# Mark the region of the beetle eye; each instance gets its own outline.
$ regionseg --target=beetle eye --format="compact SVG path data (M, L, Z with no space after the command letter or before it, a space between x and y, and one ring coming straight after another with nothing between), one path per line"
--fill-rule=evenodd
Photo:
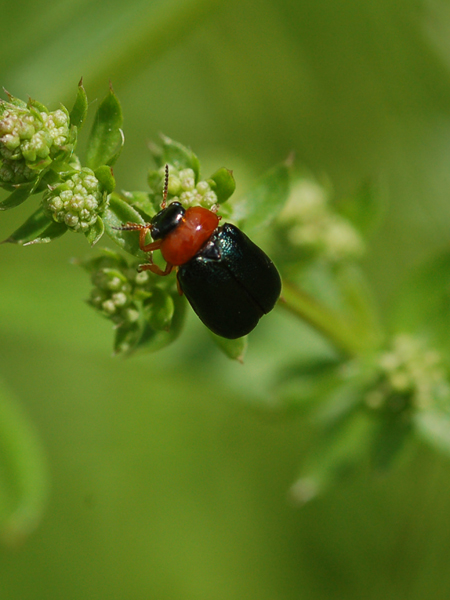
M164 238L180 224L184 217L185 211L184 207L178 202L174 202L155 215L151 221L151 234L153 239L156 240Z

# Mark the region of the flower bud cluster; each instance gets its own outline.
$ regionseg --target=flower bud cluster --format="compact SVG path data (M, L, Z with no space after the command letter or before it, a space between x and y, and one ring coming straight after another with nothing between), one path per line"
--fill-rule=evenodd
M137 302L150 297L152 282L147 272L138 273L135 268L121 267L117 266L116 268L101 268L94 272L92 276L93 289L90 296L89 303L118 326L126 324L131 326L138 321L140 313Z
M426 346L421 340L406 334L400 334L394 338L390 349L379 356L378 367L380 374L380 380L376 388L367 394L366 403L373 409L388 408L395 411L400 411L408 406L420 409L427 408L442 402L448 402L450 395L450 388L442 358L439 352Z
M199 205L209 209L217 203L217 196L207 181L203 180L195 184L195 174L193 170L189 168L179 170L169 164L168 197L170 201L178 201L186 208ZM165 167L158 170L163 184L165 175Z
M36 175L47 167L59 153L70 151L72 142L72 136L69 116L66 110L62 108L52 112L47 112L30 105L19 106L5 101L0 101L0 185L12 186L33 180Z
M287 229L287 240L291 245L319 256L330 262L335 263L345 260L358 258L364 253L364 243L358 231L345 218L338 214L331 208L327 194L323 187L310 180L302 180L294 187L289 200L281 214L279 220L280 224Z
M56 222L64 223L71 229L78 232L87 232L96 222L100 213L104 210L107 200L107 195L103 192L93 171L86 167L67 176L65 181L49 188L45 193L42 201L44 210Z

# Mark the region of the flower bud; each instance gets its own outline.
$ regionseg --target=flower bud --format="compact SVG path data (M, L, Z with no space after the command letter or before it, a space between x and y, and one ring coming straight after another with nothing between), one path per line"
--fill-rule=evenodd
M202 206L209 209L218 202L217 196L207 181L200 181L195 185L195 174L193 169L189 168L178 170L174 165L169 165L168 192L168 202L178 201L186 208L194 206ZM150 172L149 177L150 186L154 192L154 200L156 204L160 204L162 200L165 177L165 166L156 171Z
M333 210L325 189L313 181L302 180L294 188L290 198L279 218L279 223L283 230L283 238L287 240L292 247L302 250L305 255L322 258L331 263L337 263L351 259L357 259L364 253L364 243L359 233L350 222Z
M43 196L42 203L45 212L56 222L64 223L71 229L78 232L86 232L95 224L100 214L106 207L107 195L102 189L92 170L84 168L67 176L65 180L57 185L48 189Z
M115 354L132 352L142 347L157 349L169 343L177 336L184 316L185 303L179 295L173 278L157 278L147 271L137 272L137 263L130 263L121 255L105 248L101 255L93 259L79 262L90 274L93 286L88 303L103 316L114 324L115 335L114 350Z
M8 188L31 181L49 166L53 160L66 158L72 153L75 141L75 134L70 125L69 115L64 107L53 112L49 112L46 108L39 105L39 110L31 99L28 104L18 102L14 103L0 100L0 186Z
M450 390L442 357L439 352L426 346L421 340L406 334L400 334L393 339L391 347L380 355L378 359L379 380L375 388L370 391L366 398L367 405L373 409L386 410L398 412L408 408L423 409L433 407L442 400L448 401Z

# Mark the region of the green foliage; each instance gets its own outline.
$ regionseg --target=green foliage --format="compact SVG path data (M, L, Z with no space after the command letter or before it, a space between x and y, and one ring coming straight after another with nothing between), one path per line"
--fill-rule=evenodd
M188 148L164 135L161 135L161 145L152 145L150 148L156 165L161 168L166 164L172 165L176 170L192 169L195 176L195 182L198 181L200 173L200 164L196 155Z
M450 227L449 12L447 2L358 2L170 0L166 2L86 3L66 0L57 3L5 2L1 40L2 85L27 101L28 93L55 110L60 99L70 110L81 73L89 95L89 113L80 132L76 153L82 157L94 116L111 78L124 110L126 146L114 168L118 191L146 222L159 208L143 179L150 163L145 144L162 131L191 147L201 160L204 180L221 165L233 169L238 189L221 207L222 222L232 217L232 204L247 193L254 178L293 150L296 156L294 175L305 166L325 185L329 208L353 227L361 244L336 244L336 220L311 218L304 224L277 220L253 237L283 272L283 279L327 309L309 316L333 314L351 336L335 351L336 329L304 324L283 302L251 333L244 366L223 357L188 306L189 322L178 341L158 353L123 360L110 358L112 323L79 300L89 296L88 273L68 263L71 257L93 258L103 243L123 252L105 233L93 251L86 236L68 234L53 244L24 248L11 244L0 245L2 290L0 295L1 369L11 406L23 408L23 419L36 427L48 456L51 478L50 495L39 529L18 547L0 547L1 600L155 597L161 600L222 600L244 596L246 600L339 600L343 598L433 600L447 597L450 587L448 563L449 495L448 426L442 410L407 410L400 420L367 406L368 435L347 463L347 478L330 477L317 500L297 510L287 501L286 490L296 475L312 474L311 460L335 439L320 435L327 419L339 425L377 381L375 376L353 387L344 380L366 357L390 351L393 335L407 333L440 353L446 372L448 333L445 295L434 305L427 278L414 277L415 266L447 249ZM50 167L37 193L0 219L2 241L38 208L41 193L57 182ZM389 193L387 210L373 211L358 192L362 181L374 188L377 200L379 174ZM376 464L376 451L389 447L391 438L405 441L386 468ZM416 292L397 303L398 289L412 273ZM5 452L2 445L0 486L2 494ZM4 429L7 437L19 424L11 420ZM342 202L358 198L355 207L343 210ZM445 292L446 271L435 278ZM314 363L337 363L321 371ZM1 190L0 202L15 190ZM347 448L344 432L337 444ZM393 394L391 408L402 402ZM438 325L431 332L427 318Z
M41 205L6 241L24 246L51 242L70 230L83 233L91 247L105 235L130 257L105 248L95 257L77 261L90 275L93 287L88 304L114 326L114 353L129 356L137 352L156 352L178 339L186 318L186 302L177 289L176 277L158 277L138 267L149 259L140 246L140 236L164 201L209 208L251 232L263 231L284 278L281 306L319 332L330 346L324 355L309 356L281 369L271 392L272 404L281 412L302 415L317 433L291 495L301 504L323 492L345 474L367 460L375 470L384 470L396 462L414 435L447 454L449 446L450 384L447 336L442 327L450 315L448 299L449 261L447 252L418 275L401 300L392 333L382 329L372 295L358 263L367 249L367 238L384 208L380 188L369 181L352 196L333 198L331 191L307 176L295 178L291 192L291 158L272 169L240 197L234 198L236 183L232 172L224 167L203 179L198 158L190 149L165 136L150 148L155 165L148 171L148 191L115 192L116 183L112 168L123 146L122 109L112 88L97 110L87 144L85 163L75 154L77 134L86 117L88 101L81 81L71 114L63 107L53 113L33 100L25 104L10 96L8 103L3 103L3 130L10 132L13 117L21 125L22 137L7 133L2 137L4 173L12 173L8 161L23 161L23 170L14 170L14 178L32 178L15 184L5 180L2 186L12 192L0 207L5 209L21 205L30 196L43 191ZM212 334L213 341L228 358L242 362L248 343L247 337L229 341ZM35 134L25 126L39 115L44 115L43 134L31 149L25 141ZM56 136L54 122L60 122L63 132Z
M84 88L82 80L79 81L77 96L73 107L70 113L70 120L72 125L78 127L76 128L81 128L87 115L88 107L88 102L87 95Z
M113 166L118 158L122 149L124 141L122 129L123 120L121 107L116 95L111 88L108 94L100 105L95 116L92 129L90 133L86 155L86 165L94 171L103 165Z
M289 171L291 162L290 160L275 167L271 170L254 186L240 199L233 203L234 217L240 226L251 233L269 225L279 213L287 201L289 193Z
M229 358L236 361L243 363L244 357L247 349L248 343L248 337L246 336L240 338L232 339L228 339L218 336L211 332L210 334L217 345L225 354Z
M174 280L167 278L158 281L146 272L141 273L137 272L137 260L130 263L120 254L105 248L99 257L79 262L90 274L93 287L88 303L101 314L112 322L115 330L114 353L128 355L140 350L151 351L159 350L176 339L181 331L185 316L185 302L178 294Z
M13 192L4 200L0 204L0 210L7 210L11 208L15 208L27 200L28 198L33 192L36 187L38 182L34 180L34 182L19 184Z
M216 194L218 203L224 202L230 198L234 192L236 188L236 184L233 175L232 171L225 168L221 168L212 175L209 178L208 182L213 182L213 190Z

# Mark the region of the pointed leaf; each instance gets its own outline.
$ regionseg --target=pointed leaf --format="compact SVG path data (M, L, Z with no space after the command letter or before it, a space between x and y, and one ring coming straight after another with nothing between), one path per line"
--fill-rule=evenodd
M3 90L8 97L9 102L15 106L16 106L20 108L25 108L27 107L27 103L18 98L12 96L4 87ZM0 99L0 103L4 103L4 101Z
M122 129L119 130L120 137L116 150L110 157L107 162L107 165L111 166L111 167L115 165L122 152L125 142L125 138L124 133Z
M146 320L142 325L139 337L134 339L134 344L131 344L127 351L122 350L122 353L131 354L137 351L142 352L155 352L165 347L177 339L181 332L185 321L186 313L186 307L187 303L184 297L180 296L176 290L171 294L174 307L174 311L169 330L157 330Z
M25 222L21 227L20 227L10 236L3 242L17 243L22 245L34 239L46 229L53 221L46 215L40 206Z
M88 167L95 171L100 166L106 164L112 166L118 155L118 150L123 144L123 136L121 129L123 120L121 106L114 92L111 88L108 94L101 104L96 114L88 142L86 162Z
M324 433L310 450L309 454L301 470L300 477L291 489L291 499L299 504L303 504L321 494L332 485L336 483L362 460L372 439L373 423L368 414L361 410L351 416L337 429Z
M277 405L283 409L299 411L303 414L317 407L320 402L331 394L342 382L341 366L342 362L333 357L325 356L320 356L315 359L306 360L299 364L292 365L281 372L275 385L275 396Z
M289 171L290 163L286 162L273 168L251 189L247 193L244 197L233 203L234 213L234 217L239 223L242 228L249 232L268 226L276 217L287 200L289 193Z
M113 352L114 356L131 354L136 348L139 342L142 332L138 324L132 325L125 324L120 326L115 330L115 334L113 346Z
M17 186L16 188L4 201L0 202L0 210L7 210L18 206L27 200L28 198L33 192L37 184L36 179L35 181Z
M213 190L217 196L218 203L222 203L229 199L235 191L236 187L236 183L232 171L225 168L221 168L212 175L208 180Z
M89 230L85 233L87 239L91 246L94 246L100 239L103 236L105 229L103 221L100 217L97 217L97 220L93 226L91 226Z
M67 226L63 223L52 222L41 234L34 239L22 244L25 246L36 244L42 244L49 243L65 234L67 230Z
M166 136L161 135L162 143L162 152L158 155L155 151L153 154L156 161L160 167L167 163L175 166L178 170L190 168L195 172L195 181L198 182L200 171L200 165L197 156L193 153L191 149L186 147Z
M150 315L148 321L149 325L156 331L162 330L169 331L175 308L172 296L165 291L157 287L155 287L147 303L151 306Z
M211 332L209 332L211 336L216 344L229 359L236 360L242 364L247 349L248 343L248 336L244 336L236 339L227 339L219 336Z
M137 191L133 192L123 191L122 194L123 199L130 205L143 215L143 217L148 223L157 211L147 192Z
M114 190L116 184L112 169L109 165L102 165L94 171L96 177L101 185L103 189L107 194L111 194Z
M139 249L139 232L135 231L124 231L115 229L120 227L128 222L143 224L145 223L140 214L128 204L121 199L114 193L110 199L109 205L103 214L103 220L106 232L109 237L122 248L131 254L140 258L145 258L146 255Z
M343 368L342 371L344 381L333 389L331 394L319 405L313 415L314 422L326 432L338 431L342 424L349 420L352 416L360 411L362 406L365 408L364 400L368 390L372 389L379 376L377 369L370 365L366 365L360 370L349 362L348 369ZM351 373L353 368L355 368L355 372Z
M97 250L101 255L94 258L85 259L85 260L76 258L72 260L72 263L83 268L90 273L96 272L102 268L106 270L111 269L114 267L121 268L128 268L129 266L123 255L109 248L101 248ZM122 273L117 270L119 278L124 277Z
M42 119L42 117L39 113L49 113L48 108L44 105L38 101L33 99L30 96L27 106L30 108L36 109L37 113L38 113L40 118Z
M86 117L88 108L88 102L86 93L84 88L82 78L78 85L78 90L76 99L73 107L70 113L70 121L71 125L81 128Z

